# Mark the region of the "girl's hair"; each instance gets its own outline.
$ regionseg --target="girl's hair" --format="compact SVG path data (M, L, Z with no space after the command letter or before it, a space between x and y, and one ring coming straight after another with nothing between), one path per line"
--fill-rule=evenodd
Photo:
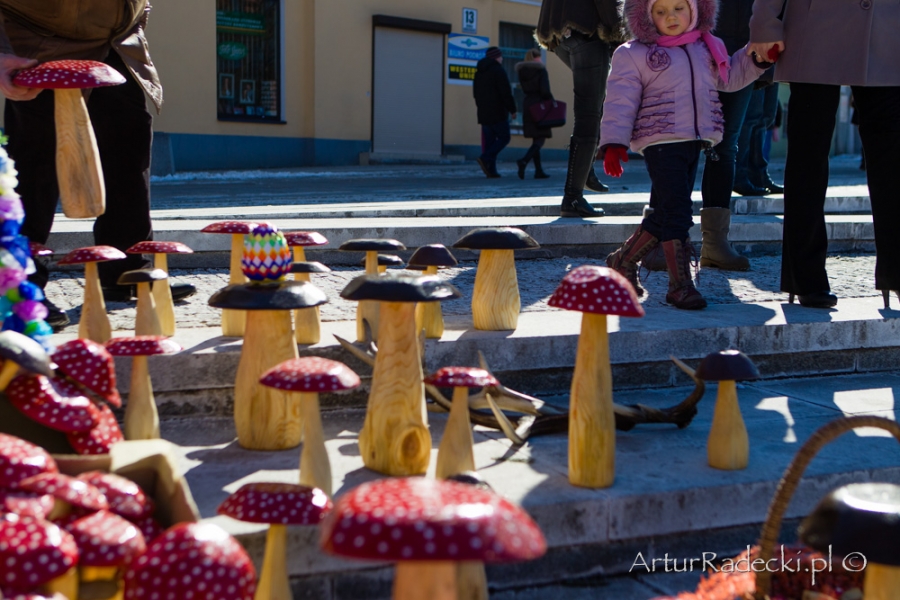
M541 49L537 48L532 48L526 52L525 59L527 61L532 61L536 58L542 58L542 53Z

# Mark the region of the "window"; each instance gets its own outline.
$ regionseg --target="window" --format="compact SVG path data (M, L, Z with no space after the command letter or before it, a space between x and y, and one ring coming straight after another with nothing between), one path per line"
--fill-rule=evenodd
M281 123L281 87L280 0L216 0L217 88L217 115L219 120L266 122Z
M515 65L523 61L527 50L539 47L533 37L535 26L528 26L510 23L499 22L499 45L503 54L503 66L506 71L513 89L513 95L518 108L516 120L511 122L511 126L516 133L521 133L523 104L524 97L515 70Z

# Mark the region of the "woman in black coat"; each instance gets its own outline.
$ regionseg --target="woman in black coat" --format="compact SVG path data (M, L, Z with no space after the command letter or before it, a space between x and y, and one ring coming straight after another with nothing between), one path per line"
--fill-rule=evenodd
M532 139L532 144L522 158L517 161L519 178L524 179L525 171L529 162L533 159L535 167L535 179L544 179L550 177L542 169L541 163L540 150L546 139L552 137L552 130L548 127L541 127L532 119L529 108L533 105L542 101L553 99L550 89L549 78L546 68L542 62L541 49L531 49L526 53L525 61L517 64L515 68L524 95L523 108L523 130L524 137Z

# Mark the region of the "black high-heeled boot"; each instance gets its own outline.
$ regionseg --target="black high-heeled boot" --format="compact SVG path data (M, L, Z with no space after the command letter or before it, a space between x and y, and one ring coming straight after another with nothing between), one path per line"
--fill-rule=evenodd
M596 140L592 138L583 138L572 136L570 140L568 168L563 197L560 209L560 215L564 217L599 217L605 214L603 210L592 207L583 196L583 192L588 175L593 163Z
M534 179L545 179L550 177L547 173L543 171L541 161L540 151L537 151L533 158L535 169Z

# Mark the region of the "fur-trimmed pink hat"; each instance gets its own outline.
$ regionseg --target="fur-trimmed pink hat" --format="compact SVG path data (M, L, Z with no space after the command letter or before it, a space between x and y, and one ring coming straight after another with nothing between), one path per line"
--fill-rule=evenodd
M655 44L660 35L653 22L651 11L656 0L625 0L624 11L627 26L633 38L645 44ZM691 26L689 30L697 29L702 32L710 32L715 28L718 6L718 0L687 0L691 9Z

